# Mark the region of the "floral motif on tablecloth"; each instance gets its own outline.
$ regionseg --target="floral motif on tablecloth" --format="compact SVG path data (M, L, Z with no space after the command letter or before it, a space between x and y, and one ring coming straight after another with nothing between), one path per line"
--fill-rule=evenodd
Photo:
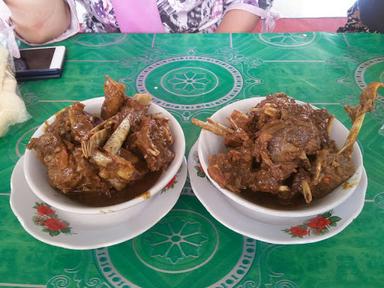
M175 73L172 78L171 78L167 81L172 87L174 91L179 91L179 90L185 93L188 93L195 90L202 90L206 89L207 85L210 81L204 73L198 73L190 71L186 71L188 72L180 73Z
M284 232L290 234L292 238L301 238L312 235L322 235L329 232L331 228L337 226L337 222L341 220L341 218L337 216L333 216L333 211L329 211L327 212L312 218L303 223L303 224L292 226L289 228L282 230Z
M208 239L207 235L201 232L200 223L192 221L182 221L176 223L170 222L163 223L153 228L146 238L147 241L152 250L151 253L152 257L159 256L174 264L188 257L195 258L199 256L199 250Z
M196 171L197 176L202 178L206 177L206 176L201 164L200 163L199 159L198 154L197 152L194 152L193 156L196 163L196 165L194 167Z
M72 229L69 225L69 223L59 218L55 211L48 204L41 202L36 202L33 208L36 209L35 215L33 216L33 220L34 224L43 227L42 231L48 233L51 237L57 236L61 233L68 234L72 234L71 229Z

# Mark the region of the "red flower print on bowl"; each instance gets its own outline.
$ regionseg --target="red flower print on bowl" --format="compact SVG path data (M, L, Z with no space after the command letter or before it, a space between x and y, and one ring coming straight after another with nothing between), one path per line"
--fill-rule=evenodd
M174 186L177 182L177 176L176 174L162 190L161 193L163 193L170 189L174 187Z
M310 230L304 225L296 225L298 226L293 226L288 229L283 230L283 231L288 233L293 237L303 238L303 237L308 235L310 234Z
M200 163L199 165L195 165L195 169L198 177L204 178L206 176L204 171Z
M59 231L68 227L68 225L64 222L58 219L54 218L48 218L48 219L44 221L44 225L46 228L47 229L53 231Z
M206 177L206 176L201 164L200 163L198 156L198 154L196 151L193 156L195 161L196 161L196 165L194 167L196 171L197 176L202 178Z
M54 210L50 208L51 207L47 205L42 203L43 204L36 204L35 210L36 209L38 214L41 215L50 215L55 214Z
M332 215L333 211L330 211L323 214L319 215L308 220L304 223L300 225L292 226L290 228L282 230L282 231L287 233L291 235L291 237L297 237L302 238L311 235L311 233L315 235L321 235L330 231L331 227L337 226L337 222L341 220L341 218L337 216Z
M54 210L48 205L44 203L37 203L32 207L37 210L34 216L33 215L33 220L34 224L43 227L42 231L48 233L51 237L56 236L61 233L68 234L72 234L71 229L68 222L65 221L58 218L58 216Z
M176 183L177 183L176 178L176 174L165 187L167 189L173 188Z
M331 223L331 221L327 218L324 217L320 215L314 218L310 219L307 224L308 226L309 227L316 230L317 231L321 231L327 228Z

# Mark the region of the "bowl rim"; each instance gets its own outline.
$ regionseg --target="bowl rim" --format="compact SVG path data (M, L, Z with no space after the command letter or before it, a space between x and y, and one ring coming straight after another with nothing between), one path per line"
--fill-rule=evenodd
M292 218L312 216L324 213L336 207L347 200L353 193L361 179L363 168L363 159L360 147L356 141L353 146L356 150L361 163L356 169L355 173L349 178L356 177L357 185L355 185L340 197L331 203L316 207L304 207L303 210L281 210L260 205L252 202L227 189L223 188L214 180L210 176L207 169L208 166L204 159L203 150L203 141L204 135L208 135L212 132L201 130L198 141L198 156L201 165L210 182L222 193L232 201L243 207L256 213L260 213L271 216ZM253 106L267 98L264 96L260 97L258 96L248 98L239 100L223 107L215 112L210 118L213 119L223 112L225 110L234 110L239 104L239 102L246 103ZM301 101L289 96L292 100L293 98L297 104L308 104L315 109L321 109L309 103ZM343 123L335 117L333 121L337 120L344 129L348 130Z
M161 175L157 183L145 192L130 200L120 203L112 205L99 207L83 206L73 206L68 203L63 203L48 196L39 189L39 185L33 179L28 168L31 165L30 162L33 157L37 157L35 152L26 148L24 156L24 162L23 169L26 180L33 193L40 199L55 208L72 213L85 214L100 214L113 213L131 207L151 198L160 192L177 173L183 162L185 151L185 138L183 130L180 124L174 116L164 108L153 102L150 105L150 109L153 107L172 122L174 127L173 131L174 137L178 137L180 153L175 152L175 157L168 167ZM37 128L30 139L37 137L43 134L47 123L51 123L55 119L57 112L52 115ZM85 110L88 105L97 105L101 106L105 98L101 97L90 98L79 102L85 105ZM70 200L80 205L80 203ZM54 188L50 186L52 189L54 192Z

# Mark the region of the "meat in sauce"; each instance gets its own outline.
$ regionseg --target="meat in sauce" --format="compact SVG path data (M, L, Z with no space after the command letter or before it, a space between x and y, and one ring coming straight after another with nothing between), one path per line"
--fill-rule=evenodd
M314 109L308 104L300 105L283 93L279 93L268 96L246 113L234 110L228 119L228 127L209 119L206 123L196 119L191 120L195 125L224 137L225 151L209 157L208 173L220 186L241 195L246 198L264 205L272 199L278 199L272 205L280 204L284 206L299 205L303 197L308 205L313 199L317 199L325 196L352 176L356 169L351 159L352 147L361 126L364 114L372 109L378 88L384 86L384 83L372 83L362 93L360 106L346 108L354 123L344 146L339 150L329 135L329 130L333 117L324 109Z
M58 113L53 123L47 125L45 133L38 138L32 138L27 148L35 150L38 157L47 168L48 177L51 185L60 192L75 200L90 206L106 206L126 201L148 191L173 160L175 156L172 147L174 141L168 120L161 115L148 113L148 109L151 102L151 96L144 94L137 94L132 97L126 97L124 93L124 85L116 82L108 77L105 83L105 99L101 111L101 119L85 112L83 103L75 103Z

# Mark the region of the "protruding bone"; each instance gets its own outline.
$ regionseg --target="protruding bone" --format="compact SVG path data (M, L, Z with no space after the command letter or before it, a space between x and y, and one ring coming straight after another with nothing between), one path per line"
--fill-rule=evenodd
M362 126L365 117L365 113L370 112L374 107L374 103L377 97L377 91L380 87L384 87L384 83L378 82L373 82L368 85L362 92L360 98L360 104L354 107L346 106L345 109L351 118L353 122L353 124L344 146L339 150L338 155L344 152L351 153L353 145L357 139L357 137Z

